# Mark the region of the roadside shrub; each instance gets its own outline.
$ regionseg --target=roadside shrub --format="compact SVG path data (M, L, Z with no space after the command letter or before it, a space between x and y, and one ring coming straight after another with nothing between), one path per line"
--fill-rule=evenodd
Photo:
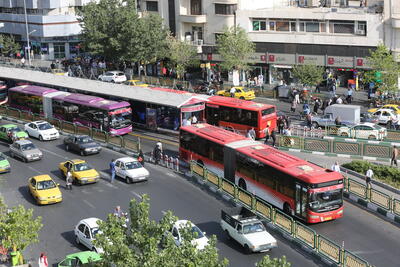
M400 189L400 169L384 165L379 165L375 164L365 161L356 160L349 163L346 163L341 166L359 173L364 175L370 166L374 173L373 179L378 180L385 183Z

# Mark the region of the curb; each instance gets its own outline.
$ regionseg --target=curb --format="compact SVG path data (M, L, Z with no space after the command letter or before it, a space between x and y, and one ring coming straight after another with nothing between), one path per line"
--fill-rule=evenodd
M390 159L388 158L371 157L367 156L350 155L346 154L341 154L326 152L313 151L309 151L301 149L290 148L284 147L278 147L279 151L280 150L295 152L307 153L309 154L320 155L332 157L347 158L353 159L357 159L373 161L390 162Z

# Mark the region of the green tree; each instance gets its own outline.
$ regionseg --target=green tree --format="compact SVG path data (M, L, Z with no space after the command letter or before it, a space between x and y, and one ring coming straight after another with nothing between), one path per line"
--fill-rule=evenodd
M375 72L380 72L381 77L380 78L381 82L379 84L379 89L385 92L392 92L398 90L398 78L400 70L398 63L394 59L389 49L383 44L379 44L376 50L372 51L370 49L370 57L366 57L371 66L372 70L364 74L367 81L375 81Z
M184 241L180 247L176 246L171 235L164 235L171 228L171 223L177 220L170 211L164 214L159 222L149 219L149 212L150 208L149 199L146 195L143 195L142 201L138 202L133 198L130 203L130 220L131 222L129 230L123 228L124 221L110 214L106 221L100 223L100 227L101 233L97 235L95 243L104 249L103 260L104 267L112 263L116 266L138 267L145 266L162 266L171 267L175 266L202 267L214 266L219 267L227 266L228 262L227 259L219 260L217 251L215 247L216 241L215 236L211 237L209 245L203 250L197 250L191 240L195 237L190 229L186 229L183 233Z
M0 34L0 54L3 56L7 56L11 53L13 54L18 52L20 50L20 46L17 42L16 44L14 37L12 35Z
M170 60L172 64L176 69L177 75L182 78L186 71L187 67L199 64L199 61L197 57L197 52L196 48L192 45L184 41L180 41L171 35L167 35L167 40L168 54L167 56Z
M255 45L250 41L248 36L246 32L242 27L235 27L225 28L223 33L217 38L217 51L221 56L223 60L221 63L222 68L229 71L234 70L246 70L249 64L248 59L255 51Z
M307 65L295 65L293 69L293 75L304 85L309 86L313 86L319 84L323 79L324 68L319 66L313 65L309 65L305 64Z
M14 207L10 210L7 209L7 207L1 199L0 202L0 236L2 245L7 248L12 248L14 252L18 251L23 252L28 245L39 242L38 236L39 232L43 225L41 224L42 218L39 216L34 219L33 213L33 209L26 209L21 205ZM23 261L22 256L19 261Z
M287 262L285 255L280 258L276 258L270 259L269 255L266 255L261 261L256 264L256 267L290 267L291 265L291 263Z

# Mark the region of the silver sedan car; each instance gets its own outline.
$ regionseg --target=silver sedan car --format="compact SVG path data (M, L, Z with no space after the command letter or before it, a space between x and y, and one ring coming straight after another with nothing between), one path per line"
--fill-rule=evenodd
M25 162L35 161L36 160L40 160L43 156L42 152L30 141L28 140L19 140L10 145L10 153L11 157L15 157L19 158Z

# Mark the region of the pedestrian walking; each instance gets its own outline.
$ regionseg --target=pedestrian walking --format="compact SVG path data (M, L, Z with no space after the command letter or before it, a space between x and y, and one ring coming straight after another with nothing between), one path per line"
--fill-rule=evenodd
M340 166L337 161L332 165L331 170L333 171L341 173Z
M396 167L398 166L397 161L398 154L399 152L397 146L393 146L392 155L391 162L391 166L393 166L393 162L396 166Z
M367 187L370 188L371 188L371 181L373 177L374 174L371 168L372 167L369 167L366 173L366 177L365 178Z
M24 67L25 63L25 58L23 56L21 59L21 63Z
M110 182L113 183L115 178L115 161L113 158L110 163L110 172L111 176L110 178Z
M255 140L255 138L256 134L254 129L252 126L252 128L248 130L247 135L247 137L252 139Z
M312 117L311 113L308 113L306 116L306 123L308 128L311 129L312 127Z
M43 251L40 255L38 262L38 266L41 267L48 267L48 262L47 257Z
M69 165L67 169L66 176L66 189L71 190L72 190L72 184L73 180L71 170L71 166Z
M294 113L295 112L297 107L297 103L295 99L294 98L291 104L291 112Z
M352 100L352 96L353 92L352 88L348 88L346 100L348 104L351 104Z
M144 155L141 149L139 151L138 159L137 157L139 164L140 162L143 167L144 167L145 163L144 159Z
M159 146L157 145L156 145L153 152L155 163L157 165L158 165L161 159L161 156L162 152Z
M296 104L300 104L300 95L298 91L296 89L294 92L294 98L296 102Z
M272 130L271 132L271 136L270 134L272 141L272 146L275 147L276 141L276 134L275 130Z
M282 116L278 117L277 123L278 125L278 132L281 134L283 131L285 124L284 120Z
M313 111L314 113L318 113L318 109L319 109L321 105L321 101L318 97L315 101L314 108L313 106Z
M264 144L268 144L268 141L270 137L270 131L269 126L268 124L264 131L265 133L265 139Z

